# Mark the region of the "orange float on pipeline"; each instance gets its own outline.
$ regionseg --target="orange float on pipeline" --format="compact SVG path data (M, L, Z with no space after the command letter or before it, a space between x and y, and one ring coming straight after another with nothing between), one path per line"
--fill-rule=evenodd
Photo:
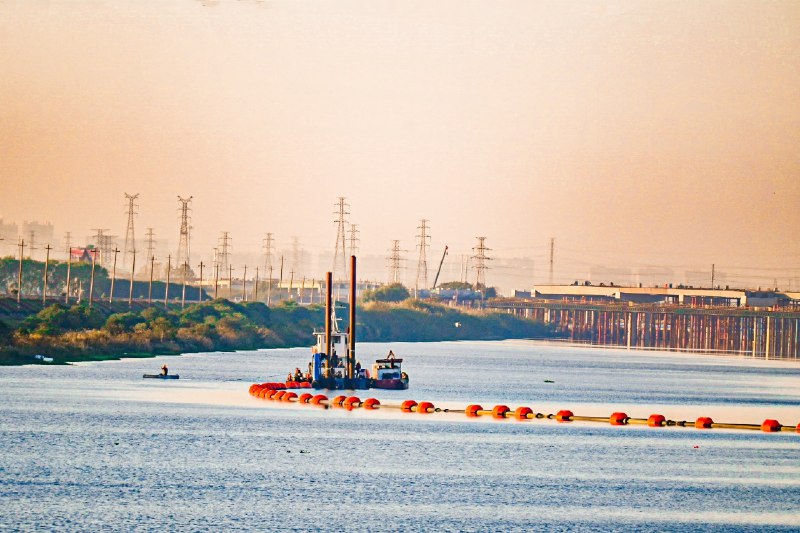
M471 404L466 407L465 412L466 416L469 417L476 417L480 416L478 412L483 410L482 406L481 406L477 404Z
M433 403L425 401L418 403L416 411L419 413L427 414L435 411L435 407Z
M708 417L699 417L695 423L695 427L699 429L707 429L712 427L713 422L712 418Z
M510 410L509 406L501 405L496 405L492 410L492 414L493 418L500 419L505 419L506 415Z
M311 404L316 405L321 405L319 404L323 401L329 400L327 396L322 394L314 395L310 402Z
M761 426L761 431L768 432L774 432L781 431L782 426L777 420L771 419L765 419Z
M611 425L626 425L628 422L628 418L629 418L627 414L622 412L615 412L609 417L609 421Z
M569 422L574 415L573 411L567 410L561 410L555 415L555 419L560 422Z
M650 427L663 427L666 422L666 417L662 415L658 414L653 414L648 417L647 424Z
M527 420L532 417L528 415L533 415L533 410L528 407L518 407L514 413L516 419L521 420Z
M301 403L306 403L306 404L310 402L314 395L310 393L302 393L298 398L298 402Z
M346 399L347 397L343 395L338 395L331 400L331 405L334 406L341 407Z
M359 397L355 396L351 396L349 397L348 397L344 400L343 405L345 408L352 409L357 407L361 405L361 401Z
M373 410L371 409L376 409L380 406L380 402L378 399L374 398L369 398L364 401L362 406L366 409Z
M281 400L285 402L289 402L294 400L297 399L297 394L293 392L289 391L282 396Z
M407 400L401 403L401 411L407 412L411 412L413 408L417 406L417 402L413 400Z

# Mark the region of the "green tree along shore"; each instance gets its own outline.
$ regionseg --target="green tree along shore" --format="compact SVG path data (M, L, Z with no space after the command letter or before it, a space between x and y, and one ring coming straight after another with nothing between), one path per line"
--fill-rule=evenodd
M40 362L32 356L39 354L53 358L55 363L61 363L206 351L224 351L266 348L309 346L314 343L313 330L324 325L324 306L300 306L291 300L270 308L260 302L235 303L222 299L189 305L185 309L156 306L99 305L96 301L91 308L85 303L69 305L55 304L25 316L13 316L0 310L0 365L16 365ZM409 341L486 340L513 338L551 337L552 333L544 324L502 313L468 312L417 300L406 300L398 303L372 302L359 305L357 337L358 341ZM338 315L346 319L348 315L346 305ZM347 326L346 320L341 320L340 329Z

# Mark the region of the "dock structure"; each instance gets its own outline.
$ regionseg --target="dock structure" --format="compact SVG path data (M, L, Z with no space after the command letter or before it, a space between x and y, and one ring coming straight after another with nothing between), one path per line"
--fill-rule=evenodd
M692 298L681 298L682 303L644 303L614 299L607 301L584 301L574 298L551 299L540 297L500 299L487 302L486 307L501 310L548 324L565 340L603 346L611 346L679 351L745 355L759 358L796 360L800 358L800 309L793 305L764 308L726 305L695 305Z

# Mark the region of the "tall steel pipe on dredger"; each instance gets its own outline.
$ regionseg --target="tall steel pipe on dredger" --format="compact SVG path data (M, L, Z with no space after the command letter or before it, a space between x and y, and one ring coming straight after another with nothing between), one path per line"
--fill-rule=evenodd
M347 372L348 388L353 388L354 384L353 382L355 377L354 372L356 360L356 268L356 256L352 255L350 259L350 274L351 278L350 289L349 330L349 342L347 358Z
M332 272L326 272L326 296L325 319L325 334L326 350L325 355L326 357L323 375L325 380L325 386L328 387L332 378L331 373L331 326L332 304Z

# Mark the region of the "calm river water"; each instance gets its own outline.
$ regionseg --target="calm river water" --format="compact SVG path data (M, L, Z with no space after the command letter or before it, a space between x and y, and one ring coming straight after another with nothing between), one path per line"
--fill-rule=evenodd
M254 399L246 392L251 383L276 380L307 361L308 348L86 363L65 367L0 368L0 530L140 530L144 531L313 530L337 531L428 530L489 531L522 530L800 530L800 435L684 428L613 427L605 424L477 419L451 414L401 414L395 411L327 410ZM710 416L717 421L758 423L769 417L794 426L800 421L800 365L740 358L552 346L522 341L392 344L412 380L409 391L365 393L385 401L428 400L441 407L464 407L467 403L525 405L546 413L569 408L577 414L606 416L620 409L637 418L659 413L676 420ZM140 379L144 372L155 372L165 361L182 379L171 382ZM363 362L387 353L389 345L363 343L358 350Z

